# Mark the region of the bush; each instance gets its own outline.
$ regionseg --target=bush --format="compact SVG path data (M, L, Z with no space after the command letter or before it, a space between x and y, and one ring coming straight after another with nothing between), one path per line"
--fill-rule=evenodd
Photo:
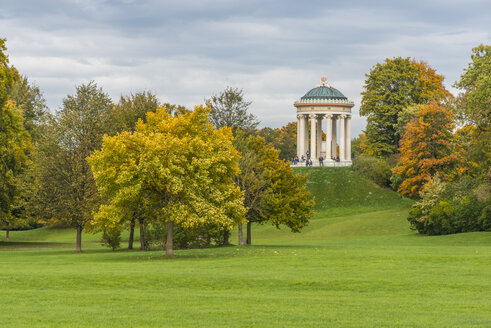
M117 230L106 230L103 232L103 236L101 241L102 245L104 245L110 247L113 251L119 248L120 248L121 236L121 231Z
M390 180L392 173L391 168L385 160L365 155L363 155L353 159L353 169L362 173L367 176L372 180L378 185L384 187L390 186Z
M228 245L229 243L230 231L226 230L219 226L213 225L207 225L203 227L187 228L176 226L174 227L173 242L175 248L178 249L201 248L209 247L213 245L219 246ZM167 236L167 224L155 224L155 223L148 226L146 232L146 238L149 243L160 248L165 249L165 245Z
M422 199L415 203L409 213L408 220L413 228L424 234L435 235L449 234L474 231L491 230L491 207L489 197L480 200L476 192L478 189L478 182L466 177L452 183L443 183L437 178L433 179L425 186L425 190L421 195Z

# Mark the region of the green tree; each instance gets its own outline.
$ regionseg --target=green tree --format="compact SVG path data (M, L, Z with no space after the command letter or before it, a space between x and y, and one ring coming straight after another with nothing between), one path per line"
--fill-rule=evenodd
M471 124L476 127L471 134L472 139L469 149L469 153L473 161L478 164L477 175L480 175L484 180L491 163L491 63L491 46L487 45L482 45L473 48L471 57L472 61L462 75L459 81L454 84L454 86L464 91L457 99L457 116L465 123Z
M205 99L205 103L209 105L211 109L210 114L210 120L216 129L219 129L223 127L231 127L234 133L239 129L252 130L256 128L259 123L254 115L247 112L252 102L245 101L243 91L242 89L228 87L218 95L214 95L209 99Z
M473 48L471 57L472 61L461 76L460 80L453 85L465 92L459 96L458 114L462 120L469 122L476 126L483 131L489 131L491 123L491 45L482 45Z
M366 138L366 147L365 154L380 157L391 155L397 151L401 137L398 133L397 125L400 113L407 107L416 104L423 104L432 100L443 101L452 96L443 86L443 77L425 63L406 58L397 57L393 59L386 59L384 63L375 65L366 76L360 111L361 116L367 116Z
M45 220L55 220L63 222L76 229L77 234L76 243L76 251L81 253L81 238L83 229L92 218L92 214L100 200L89 164L86 159L95 150L101 147L103 135L106 131L110 117L109 113L113 105L109 96L93 82L77 87L75 95L69 95L64 99L62 108L50 122L37 149L35 173L36 183L36 192L34 196L39 209L37 213L42 213Z
M235 183L244 193L244 205L247 211L245 216L247 221L247 235L246 244L252 244L252 222L262 223L269 222L278 228L282 225L286 225L294 232L299 232L308 222L313 213L312 209L314 202L305 186L306 178L293 172L288 163L279 159L279 151L261 137L252 135L248 136L239 133L234 142L241 155L239 162L240 174L235 177ZM239 237L239 245L243 245L243 237L242 226L240 223L238 227Z
M124 132L113 137L105 137L102 150L95 152L89 159L100 193L110 201L101 207L93 222L97 225L110 226L117 228L128 209L132 211L136 204L143 202L143 208L152 215L155 222L167 224L166 254L173 257L173 240L174 226L194 228L210 224L219 225L228 230L243 219L244 211L241 192L234 184L232 178L238 174L238 154L232 145L232 134L230 128L214 129L208 120L209 111L201 106L193 112L173 118L163 107L155 113L147 113L147 123L140 121L135 132Z
M119 102L111 108L111 112L110 114L111 118L107 128L107 134L114 135L123 131L135 131L137 122L141 119L145 121L147 112L155 112L161 105L157 97L152 93L147 91L134 93L128 96L121 96Z

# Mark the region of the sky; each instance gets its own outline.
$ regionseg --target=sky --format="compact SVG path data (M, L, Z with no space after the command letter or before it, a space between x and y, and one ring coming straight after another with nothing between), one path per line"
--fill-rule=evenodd
M169 1L143 0L78 0L66 1L44 0L0 0L0 37L6 38L10 62L41 89L51 111L59 110L65 96L75 93L76 86L93 80L116 101L123 95L145 90L152 91L163 101L192 107L204 103L204 99L222 91L228 86L243 89L246 100L252 101L250 110L261 122L260 126L279 127L296 120L294 102L318 83L324 74L332 86L354 102L351 136L357 136L365 127L365 119L358 115L365 76L376 63L398 56L423 60L445 77L445 86L454 93L458 92L452 86L470 62L471 49L481 43L489 44L491 37L491 1L470 0L356 1L222 0L173 0Z

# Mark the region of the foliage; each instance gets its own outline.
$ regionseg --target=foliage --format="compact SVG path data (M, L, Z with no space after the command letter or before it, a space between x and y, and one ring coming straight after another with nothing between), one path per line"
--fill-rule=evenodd
M353 170L358 171L369 177L372 180L378 185L384 187L390 186L392 173L391 168L386 160L377 158L372 156L362 155L353 159Z
M223 127L231 127L234 133L235 133L237 129L252 130L256 128L259 123L254 115L247 112L252 102L245 101L243 91L242 89L228 87L218 95L214 95L209 99L205 99L205 103L211 108L209 119L216 129L219 129Z
M0 228L6 228L8 238L8 230L20 224L19 219L16 214L15 210L19 203L21 195L20 178L28 166L30 162L29 156L32 150L31 141L31 136L24 126L24 119L22 110L11 97L10 92L12 88L18 81L20 77L17 71L14 67L9 66L8 58L6 54L5 39L0 39Z
M257 131L257 135L264 138L267 143L271 143L275 149L280 150L279 156L281 160L289 161L296 156L296 150L297 122L289 122L284 126L278 129L278 128L273 129L273 128L266 127Z
M400 184L395 186L400 193L406 196L413 197L417 196L427 182L438 173L446 178L450 178L463 172L463 168L458 166L459 162L463 155L463 149L456 149L455 137L452 133L455 127L452 112L439 105L434 101L427 105L421 106L415 117L407 124L404 136L401 142L399 162L393 171Z
M491 46L482 44L477 47L473 48L471 57L472 61L461 77L459 81L453 85L465 92L459 96L458 114L460 118L475 125L482 131L487 131L490 129L491 115Z
M111 108L110 114L111 118L106 129L106 134L113 135L123 131L134 131L139 118L145 121L146 113L149 112L154 112L161 106L159 101L155 95L148 91L146 92L138 92L129 96L121 96L119 102Z
M8 101L3 103L0 108L0 205L0 226L9 229L15 226L18 220L12 213L19 200L20 195L19 188L19 177L29 164L29 154L31 150L30 136L23 126L23 118L20 111L14 109L14 102Z
M36 188L34 198L38 207L38 215L42 216L40 219L61 221L77 229L77 236L81 237L81 232L92 218L92 214L100 200L91 170L86 158L96 149L100 148L103 136L107 128L110 117L109 115L112 103L109 97L93 81L88 84L77 87L75 95L68 95L64 100L62 108L50 122L38 147L35 170ZM77 238L77 250L80 251L81 243Z
M113 229L111 230L107 230L103 231L103 235L101 241L102 245L106 245L112 249L113 251L119 248L120 248L121 236L121 231L117 229Z
M454 86L464 91L457 99L457 115L463 122L476 127L469 135L471 139L469 143L468 151L472 161L477 164L474 168L473 173L484 178L491 164L491 131L490 127L491 115L491 46L487 45L481 45L472 49L471 62L459 81L454 84Z
M415 104L423 104L433 100L442 101L452 96L443 86L443 77L425 63L406 58L397 57L393 59L386 59L383 64L378 63L372 68L367 76L362 94L362 103L360 109L360 114L367 117L367 126L365 131L367 138L365 154L379 157L394 154L397 150L401 136L398 134L397 125L399 114L406 108Z
M279 151L261 137L252 135L248 136L239 134L233 142L242 156L239 161L241 173L235 177L235 183L244 193L244 205L247 211L245 216L248 222L247 244L251 243L250 222L269 222L278 228L281 224L287 226L294 232L299 232L308 222L309 218L313 215L312 210L314 203L305 187L306 178L302 175L294 174L288 163L279 159Z
M107 227L117 227L125 216L133 212L136 205L141 204L154 218L155 222L168 224L168 236L166 242L167 255L173 256L173 226L185 228L202 227L208 224L219 225L222 229L229 230L242 219L244 211L242 204L241 192L233 184L232 177L238 173L238 154L232 145L232 134L229 128L215 130L208 120L209 111L201 106L194 111L178 117L171 117L164 108L158 109L156 113L147 113L147 122L139 121L135 132L124 132L112 137L106 136L101 150L94 153L89 159L99 189L108 202L102 205L92 224Z
M491 204L491 195L488 184L487 188L487 197L479 199L477 191L479 186L479 181L468 177L463 177L454 182L444 182L437 178L431 179L427 184L423 192L421 192L421 200L414 204L409 214L408 220L413 228L424 234L436 235L485 230L491 231L489 211Z

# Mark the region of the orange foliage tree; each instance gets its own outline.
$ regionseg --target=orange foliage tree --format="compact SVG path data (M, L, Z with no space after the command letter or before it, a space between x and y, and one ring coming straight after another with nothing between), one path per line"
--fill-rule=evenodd
M401 154L397 165L393 170L395 176L395 182L399 182L398 192L406 196L412 197L416 196L424 189L424 185L433 177L437 174L441 174L444 179L450 179L457 174L461 173L465 169L459 166L459 161L462 159L464 151L457 146L453 132L455 125L453 112L440 105L437 102L433 101L428 104L421 106L415 117L407 124L401 143L399 150Z

